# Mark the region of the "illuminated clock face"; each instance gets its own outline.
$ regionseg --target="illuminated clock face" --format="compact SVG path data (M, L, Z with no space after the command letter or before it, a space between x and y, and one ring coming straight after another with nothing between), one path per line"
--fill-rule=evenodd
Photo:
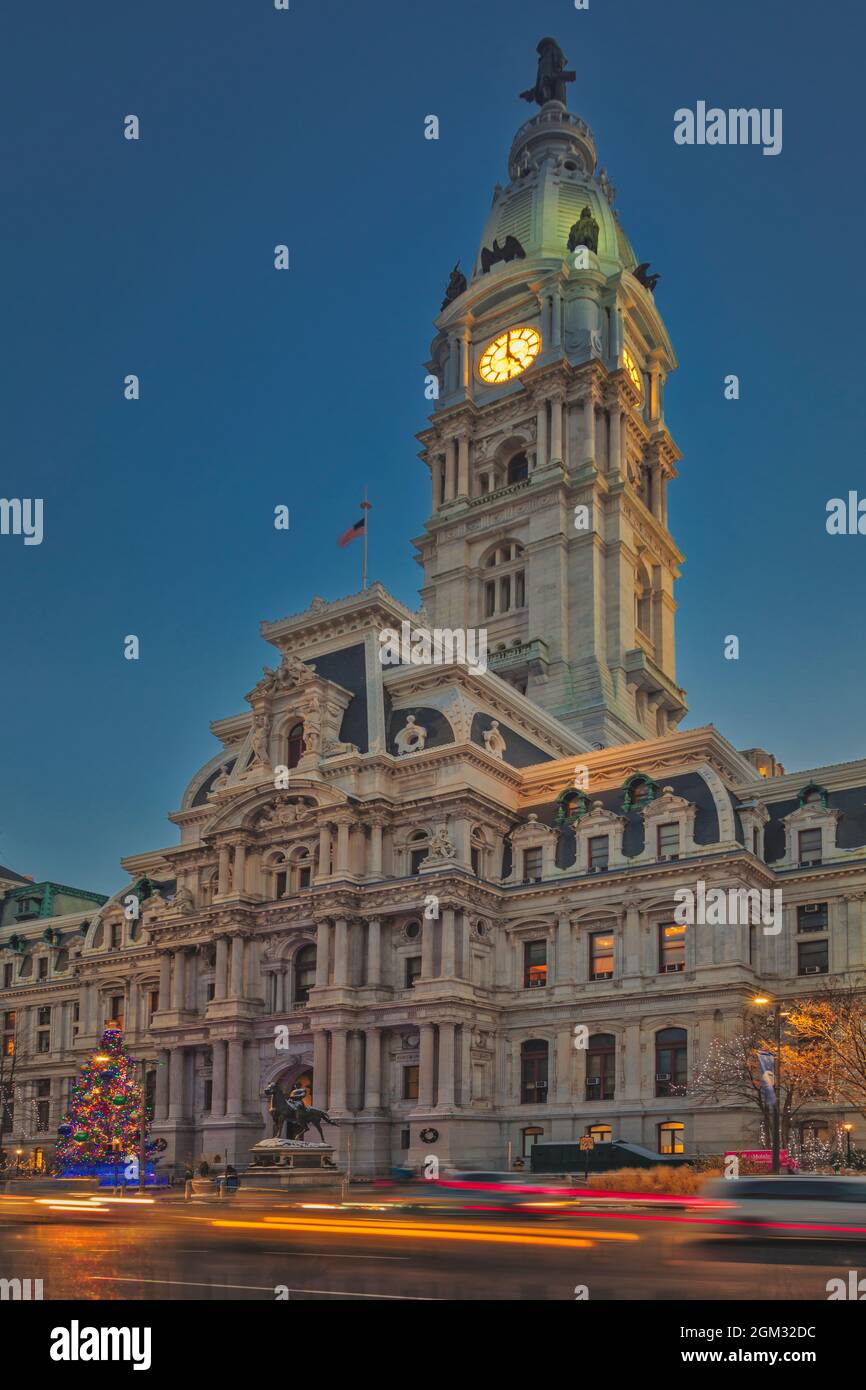
M480 360L478 369L481 379L491 384L501 384L519 375L529 367L541 349L541 336L534 328L519 326L499 335L485 349Z
M623 364L632 383L640 396L642 396L642 383L641 374L637 365L628 350L624 348L623 353Z

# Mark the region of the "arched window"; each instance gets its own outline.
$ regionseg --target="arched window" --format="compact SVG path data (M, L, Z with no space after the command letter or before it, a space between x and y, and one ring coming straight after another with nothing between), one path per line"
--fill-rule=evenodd
M509 485L521 481L526 480L528 476L528 460L525 452L521 451L511 456L507 466L507 480Z
M595 1145L612 1142L612 1130L611 1126L603 1124L595 1124L587 1127L587 1134L594 1139Z
M306 1002L309 997L310 989L315 985L316 971L316 961L317 949L315 944L304 945L296 954L294 961L294 1002Z
M305 846L300 846L291 853L291 887L293 891L310 887L312 876L312 860L309 847Z
M681 1094L687 1083L687 1034L685 1029L677 1028L667 1028L657 1032L655 1036L655 1096L668 1096L674 1094Z
M486 878L489 847L484 832L477 826L472 829L470 840L470 852L472 869L479 878Z
M616 1056L614 1035L607 1033L591 1035L588 1042L586 1074L586 1099L592 1101L602 1101L615 1099L615 1072Z
M417 875L423 861L427 858L429 851L429 837L425 831L417 831L410 837L408 845L408 869L410 874Z
M521 1104L537 1104L546 1102L548 1089L548 1055L549 1047L547 1041L539 1039L530 1039L521 1045Z
M291 769L297 766L304 751L303 722L298 722L290 728L288 735L286 764L287 768Z
M289 861L281 852L277 852L264 864L271 899L282 899L290 890L290 874L291 866Z
M644 564L639 564L636 574L635 595L635 625L639 632L649 639L652 635L652 593L649 575Z
M684 1152L684 1127L682 1123L669 1121L658 1125L658 1151L662 1154L680 1154Z

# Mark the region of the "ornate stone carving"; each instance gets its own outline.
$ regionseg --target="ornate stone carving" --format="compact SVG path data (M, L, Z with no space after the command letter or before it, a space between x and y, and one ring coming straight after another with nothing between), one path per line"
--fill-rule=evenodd
M482 732L485 750L493 757L502 760L506 746L505 739L499 731L499 720L493 719L490 728Z
M398 756L405 756L411 753L423 751L427 737L427 730L416 723L415 716L408 714L406 724L397 734L394 741Z

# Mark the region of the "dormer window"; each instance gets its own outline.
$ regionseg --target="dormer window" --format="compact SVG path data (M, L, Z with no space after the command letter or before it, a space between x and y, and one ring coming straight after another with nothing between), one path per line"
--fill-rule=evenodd
M637 772L626 783L622 810L626 813L633 810L640 810L654 800L658 793L658 786L650 779Z
M41 898L35 897L25 897L18 900L16 911L16 920L26 920L38 917L41 906Z

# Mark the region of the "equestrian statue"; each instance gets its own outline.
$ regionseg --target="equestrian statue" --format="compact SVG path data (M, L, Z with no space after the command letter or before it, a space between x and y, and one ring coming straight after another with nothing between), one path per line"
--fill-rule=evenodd
M318 1133L320 1142L325 1143L321 1127L322 1121L332 1125L338 1124L325 1111L305 1104L306 1089L302 1087L294 1088L287 1097L279 1084L275 1082L267 1086L264 1093L268 1096L269 1103L268 1108L273 1124L273 1138L281 1138L283 1126L286 1127L286 1139L290 1141L303 1142L306 1131L312 1126Z

